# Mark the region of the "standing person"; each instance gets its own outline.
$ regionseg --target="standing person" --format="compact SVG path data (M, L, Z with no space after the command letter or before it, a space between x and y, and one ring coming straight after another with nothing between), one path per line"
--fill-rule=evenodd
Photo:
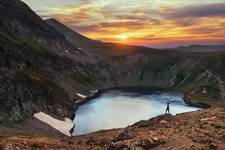
M165 113L166 114L170 114L170 104L171 103L167 102L167 107Z
M69 131L71 136L73 136L73 135L75 128L75 123L73 122L73 126L70 130L71 131ZM73 121L76 119L75 118L75 112L71 117L70 119Z
M71 131L69 131L71 136L73 136L73 134L75 127L75 123L72 128L69 130Z

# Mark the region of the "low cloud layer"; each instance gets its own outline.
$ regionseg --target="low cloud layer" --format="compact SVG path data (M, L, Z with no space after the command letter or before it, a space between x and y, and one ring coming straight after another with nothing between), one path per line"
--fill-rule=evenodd
M175 18L193 17L225 17L225 3L219 3L215 4L198 5L196 5L178 8L179 9L168 10L168 12L166 12L168 17Z

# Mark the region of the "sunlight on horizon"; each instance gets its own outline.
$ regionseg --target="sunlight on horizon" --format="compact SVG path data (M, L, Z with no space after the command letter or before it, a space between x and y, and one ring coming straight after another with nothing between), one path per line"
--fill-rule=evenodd
M115 37L119 40L122 40L123 41L128 39L130 37L128 35L124 35L122 34Z
M107 42L114 42L155 47L171 47L180 45L205 44L225 44L225 0L205 0L204 2L201 0L192 1L186 0L155 0L151 1L141 0L131 0L128 2L125 0L91 0L93 1L85 0L61 0L63 1L51 0L47 1L43 0L23 0L43 18L54 18L65 24L74 30L90 38Z

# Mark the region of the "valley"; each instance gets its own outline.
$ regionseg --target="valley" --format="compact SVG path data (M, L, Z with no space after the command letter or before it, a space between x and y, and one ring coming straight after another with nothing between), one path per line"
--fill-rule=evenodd
M194 141L194 146L206 148L210 146L224 148L224 129L225 77L225 45L217 46L205 46L195 45L187 47L181 47L170 49L160 49L111 43L106 43L88 38L78 33L55 19L44 20L40 17L27 5L19 0L0 0L0 120L0 148L7 147L24 146L39 149L47 149L46 146L50 149L58 149L62 148L71 149L86 149L91 148L101 149L105 148L112 149L117 149L114 147L128 147L132 145L140 145L144 148L146 144L153 142L151 138L157 138L156 142L163 144L161 148L164 148L171 144L181 148L184 144L187 150ZM34 113L43 112L57 119L71 118L77 108L87 100L84 96L95 96L92 91L102 91L113 88L118 89L122 87L141 88L156 88L184 93L186 103L192 106L212 106L208 109L175 116L164 116L147 121L144 121L144 126L138 124L127 128L102 131L88 135L69 138L33 117ZM199 135L209 137L212 136L215 138L199 142ZM162 131L156 127L161 120L168 120L166 124L162 123ZM126 137L119 140L115 139L121 131ZM198 121L206 118L210 118L220 125L219 127L209 120L204 121ZM186 140L187 143L181 144L180 137ZM172 133L175 133L175 141L169 141L173 137ZM133 133L131 137L125 134ZM184 132L179 131L185 128ZM202 132L202 128L207 129ZM196 139L192 142L190 139ZM147 138L146 142L143 138ZM22 144L25 140L26 144ZM137 142L140 144L133 144Z

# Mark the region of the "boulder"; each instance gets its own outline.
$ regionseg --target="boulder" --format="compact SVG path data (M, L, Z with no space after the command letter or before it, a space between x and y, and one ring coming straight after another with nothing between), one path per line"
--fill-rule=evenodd
M163 124L168 124L169 122L170 121L162 120L158 123Z
M210 143L212 144L209 144L209 148L210 150L214 150L218 148L218 145L214 143Z
M215 120L216 118L216 116L210 118L206 118L200 119L201 122L206 121Z
M153 139L144 139L140 140L139 145L140 146L141 146L145 149L149 149L154 148L160 145L165 143L165 140L156 138L151 138Z
M118 135L113 141L121 141L130 139L132 136L132 134L128 131L130 130L126 129Z

